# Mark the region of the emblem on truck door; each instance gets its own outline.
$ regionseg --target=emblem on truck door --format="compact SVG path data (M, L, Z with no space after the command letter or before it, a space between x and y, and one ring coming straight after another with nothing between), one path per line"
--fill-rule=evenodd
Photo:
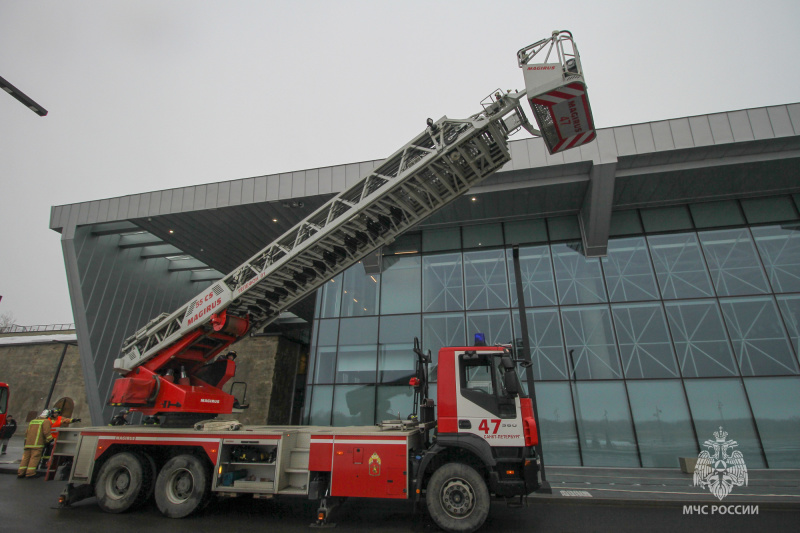
M372 476L380 476L381 462L379 455L375 451L369 459L368 463L369 475Z

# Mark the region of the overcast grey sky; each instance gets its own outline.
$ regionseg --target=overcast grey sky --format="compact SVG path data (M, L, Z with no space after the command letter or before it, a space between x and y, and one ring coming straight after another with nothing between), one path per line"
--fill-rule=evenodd
M653 1L372 1L22 1L0 0L0 74L50 111L42 119L5 93L0 98L0 314L13 313L20 325L73 322L59 235L48 229L50 206L183 186L383 158L424 128L426 117L464 117L480 110L479 101L495 89L523 89L515 51L560 29L571 29L579 46L597 127L603 127L800 101L800 31L800 4L797 0Z

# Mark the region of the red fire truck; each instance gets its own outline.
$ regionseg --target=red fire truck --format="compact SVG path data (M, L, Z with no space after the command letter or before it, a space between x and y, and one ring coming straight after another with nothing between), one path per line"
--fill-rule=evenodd
M0 382L0 428L5 425L8 413L7 412L8 403L9 399L9 387L7 383Z
M526 495L538 488L537 433L530 399L522 391L516 370L519 362L506 347L444 347L439 353L437 403L427 397L427 356L418 351L418 372L409 384L415 388L419 413L406 420L388 420L371 427L269 426L240 426L234 422L219 421L172 429L148 426L99 427L61 430L54 455L55 464L69 458L73 464L68 483L59 503L66 506L92 494L105 512L117 513L131 510L154 496L158 508L168 517L181 518L201 509L213 495L264 498L299 496L320 501L317 520L326 523L330 509L347 497L419 500L423 494L433 520L446 531L475 531L488 517L490 494L508 498ZM438 404L438 420L434 419L434 406Z
M525 77L526 91L494 92L482 102L483 110L465 119L428 119L426 129L368 174L176 311L159 315L124 341L113 368L122 375L114 383L109 404L161 419L161 426L121 426L61 430L49 469L71 462L68 485L60 499L63 506L93 494L105 512L124 512L153 497L164 515L178 519L200 509L212 495L301 496L321 501L317 521L325 523L331 503L346 497L424 499L435 522L446 531L473 531L482 525L488 513L490 496L521 497L538 488L537 432L532 401L522 391L516 367L530 365L526 354L519 360L508 348L483 346L443 348L438 355L438 400L427 395L427 365L431 359L416 343L417 371L409 385L415 388L414 414L408 420L384 421L374 427L242 426L236 422L208 420L241 407L235 398L221 389L235 373L236 362L225 350L249 331L261 328L337 274L376 251L510 162L509 136L521 128L542 137L551 154L593 141L595 134L580 60L570 32L559 31L517 52ZM527 99L541 131L533 128L521 106ZM545 63L533 64L532 59L546 51Z

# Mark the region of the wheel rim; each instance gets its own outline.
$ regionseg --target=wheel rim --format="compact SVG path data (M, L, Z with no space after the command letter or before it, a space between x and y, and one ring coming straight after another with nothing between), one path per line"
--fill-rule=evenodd
M457 519L463 519L470 515L474 508L475 504L475 495L474 490L470 484L465 480L460 478L452 478L443 485L441 493L441 500L444 511L451 517Z
M192 473L187 469L183 468L177 470L171 474L168 480L166 489L166 494L170 502L176 504L181 504L188 500L192 495L194 486L194 479Z
M131 473L127 467L121 466L116 469L107 479L105 489L106 495L115 500L119 500L127 495L131 486Z

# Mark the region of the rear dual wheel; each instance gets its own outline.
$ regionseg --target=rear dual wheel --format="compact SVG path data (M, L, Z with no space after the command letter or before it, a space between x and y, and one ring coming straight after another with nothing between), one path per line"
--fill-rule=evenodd
M211 476L204 462L194 455L184 454L170 459L161 470L155 484L155 500L160 511L166 516L172 518L183 518L204 507L208 502L210 495Z

